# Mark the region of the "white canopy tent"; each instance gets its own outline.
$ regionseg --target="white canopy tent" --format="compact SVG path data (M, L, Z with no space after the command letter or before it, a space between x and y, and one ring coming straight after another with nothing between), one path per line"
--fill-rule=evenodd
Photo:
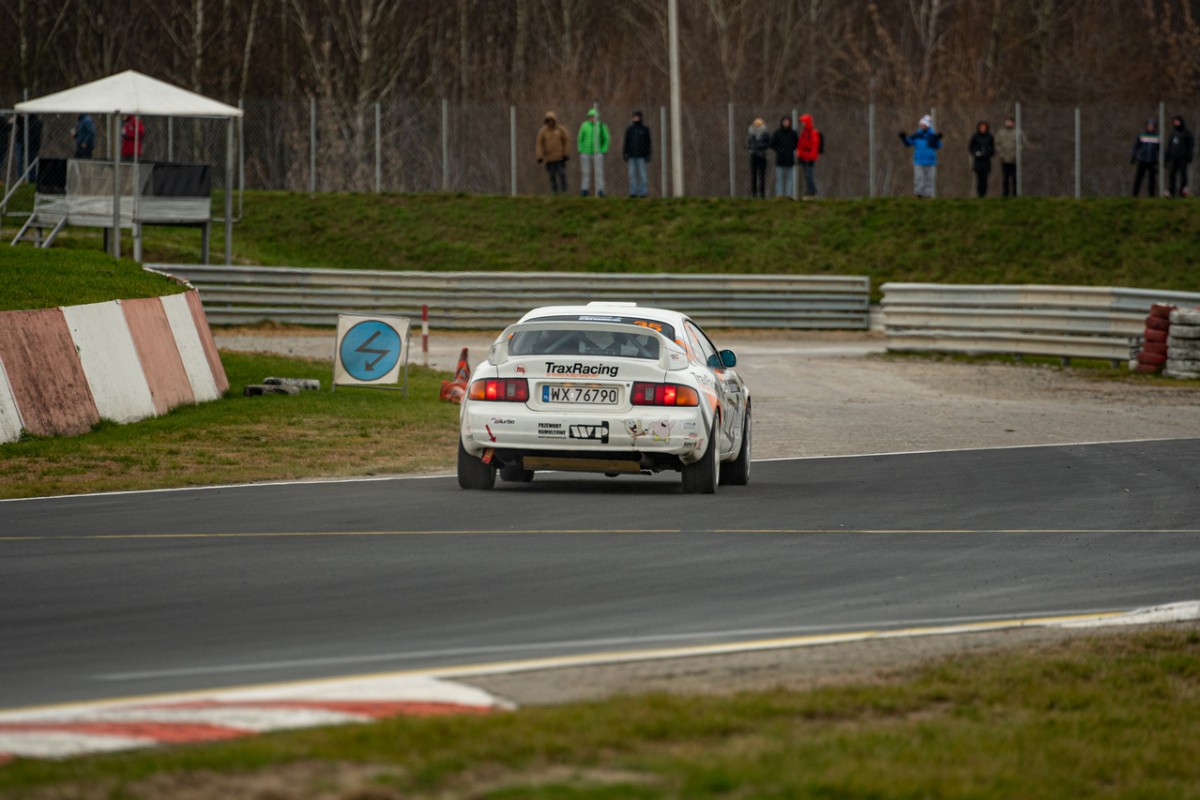
M235 157L233 120L243 117L242 110L128 69L124 72L53 94L16 104L15 109L18 113L35 114L76 114L115 115L118 119L124 115L227 119L224 222L225 226L225 264L232 262L232 204ZM118 193L119 180L114 180L114 227L113 232L114 252L119 252ZM120 152L117 148L115 155L116 167L120 168Z

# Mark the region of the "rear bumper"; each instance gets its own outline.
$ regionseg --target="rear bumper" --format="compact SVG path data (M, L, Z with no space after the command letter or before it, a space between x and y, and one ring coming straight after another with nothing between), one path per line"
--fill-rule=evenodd
M486 449L494 450L503 461L524 455L566 456L584 458L609 457L623 461L638 460L642 457L676 456L682 464L699 459L707 445L707 425L700 408L640 407L618 414L531 412L523 406L515 409L509 403L473 403L464 408L461 423L461 437L467 453L480 457Z

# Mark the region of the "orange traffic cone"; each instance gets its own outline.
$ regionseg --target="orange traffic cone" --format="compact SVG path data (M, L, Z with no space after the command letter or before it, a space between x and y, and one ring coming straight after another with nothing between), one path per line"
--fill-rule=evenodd
M466 393L471 373L468 357L468 348L464 347L460 354L453 379L449 381L443 381L440 396L442 400L460 404Z

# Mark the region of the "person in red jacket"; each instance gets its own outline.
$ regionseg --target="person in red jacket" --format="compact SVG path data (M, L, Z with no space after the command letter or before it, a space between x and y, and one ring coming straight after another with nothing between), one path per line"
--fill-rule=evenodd
M801 129L799 133L796 153L797 159L803 167L805 183L805 199L810 199L816 196L817 192L814 174L815 163L823 152L824 147L823 136L813 125L813 117L809 114L800 115Z
M130 115L125 117L121 133L121 157L131 159L135 157L141 159L145 135L145 125L137 115Z
M800 114L800 134L799 141L796 145L796 159L804 169L804 199L808 200L817 196L817 181L812 171L816 166L817 160L824 151L824 138L812 123L812 114Z

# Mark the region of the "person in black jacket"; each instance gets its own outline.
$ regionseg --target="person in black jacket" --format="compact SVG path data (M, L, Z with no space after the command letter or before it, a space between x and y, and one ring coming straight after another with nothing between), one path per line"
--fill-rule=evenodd
M1148 196L1154 197L1156 192L1160 138L1154 118L1148 118L1144 130L1135 141L1131 152L1130 163L1137 165L1133 190L1133 196L1138 197L1143 179L1148 177Z
M632 121L625 131L622 155L627 164L629 180L629 197L648 197L647 165L652 156L652 145L650 129L642 123L642 111L634 111L632 117Z
M1164 156L1169 178L1169 192L1172 197L1181 196L1188 197L1188 168L1193 158L1195 144L1193 134L1188 130L1182 117L1176 115L1172 121L1172 129L1167 140ZM1177 192L1177 177L1179 187Z
M772 135L770 148L776 152L775 176L776 188L775 196L791 198L793 194L796 151L798 144L798 135L792 126L791 116L783 116L779 127Z
M988 122L980 121L977 125L977 130L968 142L968 149L972 158L972 168L976 176L976 191L979 198L986 197L992 159L995 153L995 142Z

